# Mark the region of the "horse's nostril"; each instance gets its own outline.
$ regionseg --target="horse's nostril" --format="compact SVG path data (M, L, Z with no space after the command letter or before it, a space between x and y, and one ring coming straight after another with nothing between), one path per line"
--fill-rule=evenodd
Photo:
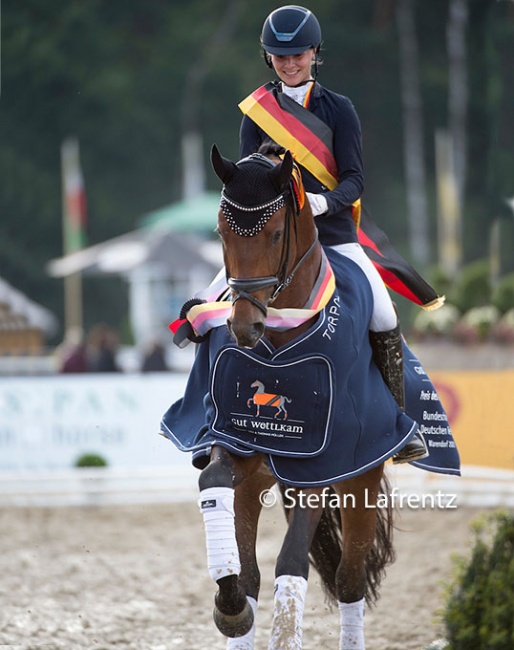
M236 341L238 346L248 348L254 348L264 333L265 325L260 322L255 322L248 325L241 323L228 318L227 323L230 332Z
M260 322L256 322L253 326L257 340L261 338L264 333L264 329L265 329L264 323Z

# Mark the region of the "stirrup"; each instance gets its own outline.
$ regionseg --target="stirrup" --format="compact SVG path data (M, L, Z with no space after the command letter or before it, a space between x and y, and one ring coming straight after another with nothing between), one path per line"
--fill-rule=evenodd
M399 464L408 463L426 458L429 454L428 448L422 435L418 431L413 437L398 453L393 456L393 464Z

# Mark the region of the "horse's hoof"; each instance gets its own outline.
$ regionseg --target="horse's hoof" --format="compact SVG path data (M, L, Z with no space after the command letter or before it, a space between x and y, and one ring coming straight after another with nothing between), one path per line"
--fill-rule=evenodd
M254 620L254 616L252 608L247 600L246 603L241 613L234 615L223 614L217 607L214 608L213 615L214 621L218 629L225 637L234 638L243 636L249 632L252 627Z

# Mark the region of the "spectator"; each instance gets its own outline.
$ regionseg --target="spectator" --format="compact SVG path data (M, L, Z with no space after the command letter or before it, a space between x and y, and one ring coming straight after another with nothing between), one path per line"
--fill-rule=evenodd
M118 338L116 332L106 324L101 323L92 327L89 333L88 339L87 352L88 368L90 372L120 372L116 359L116 354L118 346Z
M153 372L168 371L169 369L166 362L164 348L161 343L154 341L148 347L144 355L141 367L141 372Z
M83 373L88 371L88 366L86 354L86 346L83 339L82 329L78 328L71 328L67 333L64 341L57 352L60 361L59 368L59 372L64 373Z

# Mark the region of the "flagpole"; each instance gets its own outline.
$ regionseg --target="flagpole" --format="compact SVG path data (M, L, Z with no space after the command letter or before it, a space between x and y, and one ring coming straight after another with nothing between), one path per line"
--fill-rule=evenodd
M62 218L63 240L63 254L67 255L82 248L81 233L81 220L84 216L80 211L84 209L83 196L83 187L79 156L79 145L76 138L68 138L62 143L61 152L62 187ZM64 304L65 338L69 338L73 334L83 335L83 316L82 277L80 272L76 272L64 277Z
M438 129L435 135L436 175L438 210L438 247L439 263L451 279L459 272L462 261L462 218L457 179L455 174L453 144L451 136L445 129Z

